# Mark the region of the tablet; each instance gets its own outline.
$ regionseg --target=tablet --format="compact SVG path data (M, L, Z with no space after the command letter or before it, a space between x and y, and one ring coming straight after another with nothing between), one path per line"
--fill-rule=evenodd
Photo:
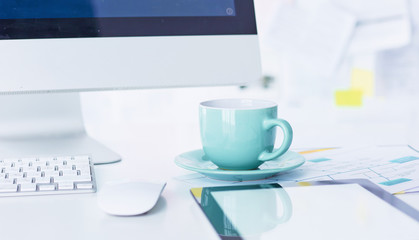
M305 182L292 183L230 186L195 188L191 189L191 193L214 228L222 239L319 239L323 240L328 239L392 239L419 239L419 211L365 179L350 180Z

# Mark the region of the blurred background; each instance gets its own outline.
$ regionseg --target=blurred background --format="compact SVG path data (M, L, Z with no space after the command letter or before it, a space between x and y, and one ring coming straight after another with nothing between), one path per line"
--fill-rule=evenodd
M128 146L118 146L117 152L123 153L148 144L159 144L160 136L141 135L143 131L155 128L167 128L168 135L175 138L173 149L179 152L190 150L190 145L200 149L198 117L198 106L201 101L217 98L258 98L274 100L279 104L279 117L289 120L296 133L292 148L330 147L348 145L378 145L409 144L419 146L419 0L255 0L263 72L263 76L247 86L205 87L82 93L83 109L87 129L92 136L112 146L123 138L130 137L133 144ZM124 128L127 124L134 127Z

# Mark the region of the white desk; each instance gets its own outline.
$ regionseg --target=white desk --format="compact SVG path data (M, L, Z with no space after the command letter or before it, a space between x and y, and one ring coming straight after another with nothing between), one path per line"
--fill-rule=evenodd
M216 234L188 192L189 187L173 179L173 177L192 173L176 166L173 161L177 154L200 147L197 105L200 100L224 97L252 97L273 98L274 93L260 90L250 91L239 91L234 88L210 88L200 89L134 91L111 93L94 93L83 96L86 125L91 135L102 141L123 156L123 162L111 165L95 166L99 191L104 182L124 178L156 180L166 178L168 183L161 199L152 211L142 216L121 218L107 215L100 210L96 203L96 194L50 196L34 197L0 198L0 239L158 239L218 239ZM322 107L304 109L292 107L283 108L280 103L279 115L291 121L295 131L295 139L293 147L319 147L349 144L355 140L359 143L405 143L404 131L406 126L390 122L373 122L363 121L364 125L363 130L352 127L355 125L341 120L341 115L352 114ZM419 194L399 196L419 209ZM356 110L351 110L356 121ZM319 114L311 114L317 111L326 111ZM386 127L386 132L379 130ZM356 126L362 125L358 120Z

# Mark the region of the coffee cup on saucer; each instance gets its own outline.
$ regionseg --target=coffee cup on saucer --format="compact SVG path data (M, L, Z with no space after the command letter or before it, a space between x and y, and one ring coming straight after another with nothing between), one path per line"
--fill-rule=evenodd
M222 169L229 170L250 170L255 169L265 162L276 159L285 153L289 148L291 144L293 136L293 132L289 123L285 120L277 118L277 104L271 101L252 99L220 99L202 102L199 106L201 139L206 158ZM274 150L276 131L276 127L280 127L283 132L283 141L279 148Z

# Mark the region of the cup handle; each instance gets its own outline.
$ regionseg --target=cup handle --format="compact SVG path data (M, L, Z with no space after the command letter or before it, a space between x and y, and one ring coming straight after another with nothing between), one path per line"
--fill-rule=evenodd
M282 143L280 147L278 149L274 150L271 152L266 151L266 150L263 152L258 156L258 160L263 161L267 161L275 159L285 153L289 148L291 144L293 137L293 132L292 128L289 123L285 120L281 119L268 119L263 122L263 127L266 131L272 128L277 126L281 128L284 134L284 138Z
M288 221L291 217L293 212L292 207L292 203L290 198L286 191L282 188L274 188L278 191L275 191L277 196L278 196L281 201L281 203L283 207L283 214L281 217L277 217L276 222L278 224L284 223Z

